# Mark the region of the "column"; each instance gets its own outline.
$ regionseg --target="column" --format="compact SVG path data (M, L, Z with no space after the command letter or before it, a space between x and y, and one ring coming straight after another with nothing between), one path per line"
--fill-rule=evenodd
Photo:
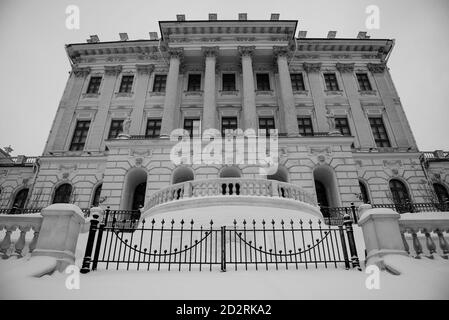
M207 129L217 129L216 118L216 89L215 84L216 82L215 77L216 59L218 52L218 47L203 47L203 52L205 59L205 68L204 91L203 114L202 129L203 131Z
M299 132L298 128L297 117L291 80L287 60L289 51L287 47L282 47L274 46L273 51L278 68L280 85L281 96L283 107L284 123L286 130L288 136L299 136Z
M105 66L104 76L102 80L100 99L97 112L94 119L91 124L87 141L86 146L86 150L91 151L99 151L104 143L104 135L107 125L107 121L109 109L114 92L117 76L121 73L122 69L121 64L116 66Z
M308 75L309 85L314 105L316 117L317 117L317 132L328 132L329 128L327 123L325 103L324 93L323 89L322 78L320 74L321 67L321 63L304 63L303 66Z
M169 49L170 61L169 72L167 77L165 98L164 105L163 115L161 127L161 132L160 136L163 138L169 138L172 131L175 127L175 115L177 98L178 88L178 83L179 71L181 63L183 56L183 49Z
M395 102L395 96L392 88L389 87L387 80L385 76L385 70L386 66L384 63L374 64L369 63L367 66L369 70L373 75L381 98L385 107L386 113L393 131L394 137L389 137L393 147L395 142L397 143L397 147L403 147L407 148L414 145L413 139L408 140L405 129L402 122L397 110L397 106Z
M46 147L46 151L63 151L67 139L72 139L68 137L70 125L81 95L85 79L90 72L90 67L79 67L73 66L73 68L66 89L62 98L51 130L49 136Z
M242 108L243 114L243 127L245 130L251 128L257 131L258 127L258 119L256 110L255 93L254 80L252 64L252 57L255 47L253 46L249 46L245 47L239 46L238 49L241 56L242 71L243 77L243 104Z
M360 147L368 149L375 146L374 140L372 139L371 130L368 120L365 115L360 102L360 97L359 93L357 89L358 87L354 73L354 63L337 63L336 66L341 75L345 91L348 98L353 118L356 131L354 134L358 142Z
M147 65L136 65L136 71L137 71L135 91L134 105L131 116L131 120L130 135L137 135L141 134L141 130L142 118L144 111L145 100L146 98L150 76L154 69L154 65L149 64Z

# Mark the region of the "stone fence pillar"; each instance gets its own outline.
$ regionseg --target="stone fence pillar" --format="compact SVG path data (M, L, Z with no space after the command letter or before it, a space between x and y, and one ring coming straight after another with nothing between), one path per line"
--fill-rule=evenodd
M377 208L373 209L368 207L358 208L361 215L358 224L362 229L367 253L366 265L376 264L383 269L384 266L382 257L388 254L392 254L407 255L403 243L401 236L399 225L400 214L388 208Z
M42 209L41 214L43 218L39 236L36 247L31 256L48 256L56 258L57 262L57 269L62 272L67 266L75 263L75 251L79 233L86 231L85 225L87 221L84 217L83 213L78 206L71 204L54 204Z

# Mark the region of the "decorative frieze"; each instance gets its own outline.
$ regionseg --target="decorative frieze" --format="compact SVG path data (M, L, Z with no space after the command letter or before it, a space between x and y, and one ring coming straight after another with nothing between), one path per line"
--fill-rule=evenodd
M372 72L373 73L383 73L385 71L386 65L385 63L368 63L367 66L368 70Z
M303 67L306 72L310 73L315 72L319 72L321 69L322 63L303 63Z
M85 77L89 74L91 70L90 67L79 67L74 65L72 68L72 72L74 73L76 77Z
M337 63L336 65L336 69L342 73L352 73L354 70L354 63Z
M154 71L155 67L153 64L148 64L144 65L136 65L136 69L138 74L145 74L149 75L150 74Z
M119 65L115 66L105 66L105 75L110 76L115 76L119 75L122 71L122 65Z

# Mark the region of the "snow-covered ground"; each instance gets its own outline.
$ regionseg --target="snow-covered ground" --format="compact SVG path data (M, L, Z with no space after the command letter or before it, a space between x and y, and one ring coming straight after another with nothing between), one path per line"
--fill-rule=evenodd
M449 261L437 258L433 260L425 258L418 260L400 256L386 256L386 262L402 273L399 277L385 272L380 272L379 283L380 289L367 289L365 283L370 275L363 271L334 269L271 271L229 271L225 273L215 271L191 272L163 271L159 272L133 271L97 271L80 275L79 289L68 290L65 283L71 274L57 273L38 278L31 276L53 266L54 262L51 258L41 258L35 261L25 259L1 261L0 266L0 299L449 299Z

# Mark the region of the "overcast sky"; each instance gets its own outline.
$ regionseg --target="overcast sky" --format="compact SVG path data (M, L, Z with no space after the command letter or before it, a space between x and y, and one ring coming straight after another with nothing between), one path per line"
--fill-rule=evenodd
M389 61L392 76L420 150L449 149L449 0L401 0L389 1L369 0L333 1L313 0L271 1L215 0L197 1L178 0L162 1L140 0L113 1L47 0L34 1L12 0L0 0L0 147L11 145L14 150L12 154L41 155L71 67L64 49L65 44L83 42L92 34L98 34L101 41L119 40L118 32L127 32L130 39L149 39L148 32L159 31L158 20L175 20L178 13L186 13L186 19L207 19L208 13L217 13L219 19L236 19L239 12L248 12L248 19L269 19L270 13L280 13L280 18L299 20L298 30L308 30L308 37L325 37L328 30L337 30L337 37L355 37L359 31L367 31L372 38L387 38L396 39L396 45ZM65 25L66 16L65 10L68 5L77 5L80 10L80 30L68 30ZM368 5L377 5L380 10L380 30L366 30L365 23L367 16L365 10Z

